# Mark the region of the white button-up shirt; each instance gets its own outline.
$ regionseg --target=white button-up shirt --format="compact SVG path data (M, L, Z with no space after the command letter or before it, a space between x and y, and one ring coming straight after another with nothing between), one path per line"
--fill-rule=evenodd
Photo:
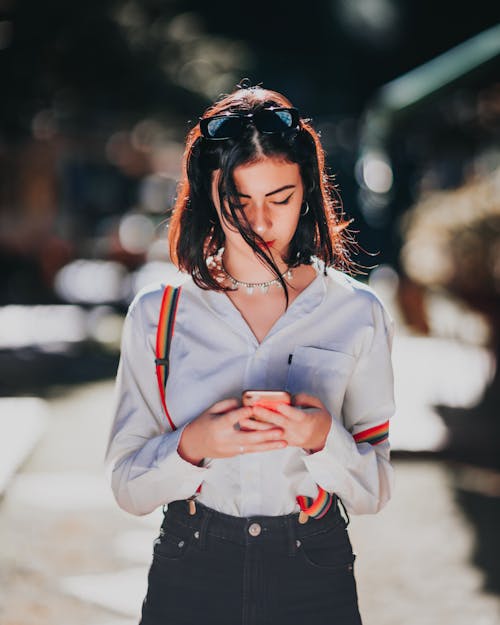
M386 425L395 410L391 353L394 322L373 289L338 270L329 269L326 277L321 271L278 320L260 344L226 293L199 289L190 278L182 285L170 353L170 367L166 390L166 406L177 429L172 432L162 408L155 367L155 340L164 283L143 289L132 302L125 321L115 389L115 413L105 459L112 473L112 489L120 506L134 515L147 514L163 504L193 496L201 483L198 500L215 510L236 516L281 515L299 511L298 494L316 498L319 486L338 495L350 513L375 513L389 500L393 479ZM240 397L244 389L284 389L293 394L303 391L320 399L333 418L324 449L313 454L293 446L275 450L238 455L227 458L206 458L198 467L180 457L177 450L184 426L221 399ZM383 431L379 441L370 433Z

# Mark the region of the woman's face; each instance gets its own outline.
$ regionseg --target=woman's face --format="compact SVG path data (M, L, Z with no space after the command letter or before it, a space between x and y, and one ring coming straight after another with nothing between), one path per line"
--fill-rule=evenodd
M266 158L260 161L235 167L233 175L240 203L252 230L265 241L269 252L275 260L285 257L298 224L303 198L303 185L298 164L276 159ZM226 222L221 215L217 185L220 174L220 169L213 173L212 186L212 195L226 239L225 250L234 249L245 255L254 253L235 228Z

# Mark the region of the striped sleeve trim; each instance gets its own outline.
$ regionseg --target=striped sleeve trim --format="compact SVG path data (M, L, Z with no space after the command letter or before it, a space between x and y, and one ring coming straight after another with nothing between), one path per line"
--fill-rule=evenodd
M296 500L301 510L307 514L307 515L318 519L322 517L327 513L333 502L334 494L332 493L328 493L318 485L318 494L315 499L311 497L303 495L296 496Z
M354 435L354 439L356 443L368 442L372 445L376 445L388 439L389 431L389 421L386 422L371 428L361 431Z

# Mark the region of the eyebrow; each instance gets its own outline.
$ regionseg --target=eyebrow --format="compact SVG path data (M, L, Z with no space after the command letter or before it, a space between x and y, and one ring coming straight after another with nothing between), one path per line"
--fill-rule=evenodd
M265 194L265 198L275 194L288 189L295 189L297 185L295 185L289 184L291 185L286 185L279 188L275 190ZM238 194L239 197L251 198L251 196L245 194L239 193Z

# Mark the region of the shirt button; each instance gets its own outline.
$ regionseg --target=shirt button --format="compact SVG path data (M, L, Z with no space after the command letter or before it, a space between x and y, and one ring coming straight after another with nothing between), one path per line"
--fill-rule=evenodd
M256 536L258 536L261 532L261 528L260 524L256 523L252 523L249 527L248 530L249 534L255 537Z

